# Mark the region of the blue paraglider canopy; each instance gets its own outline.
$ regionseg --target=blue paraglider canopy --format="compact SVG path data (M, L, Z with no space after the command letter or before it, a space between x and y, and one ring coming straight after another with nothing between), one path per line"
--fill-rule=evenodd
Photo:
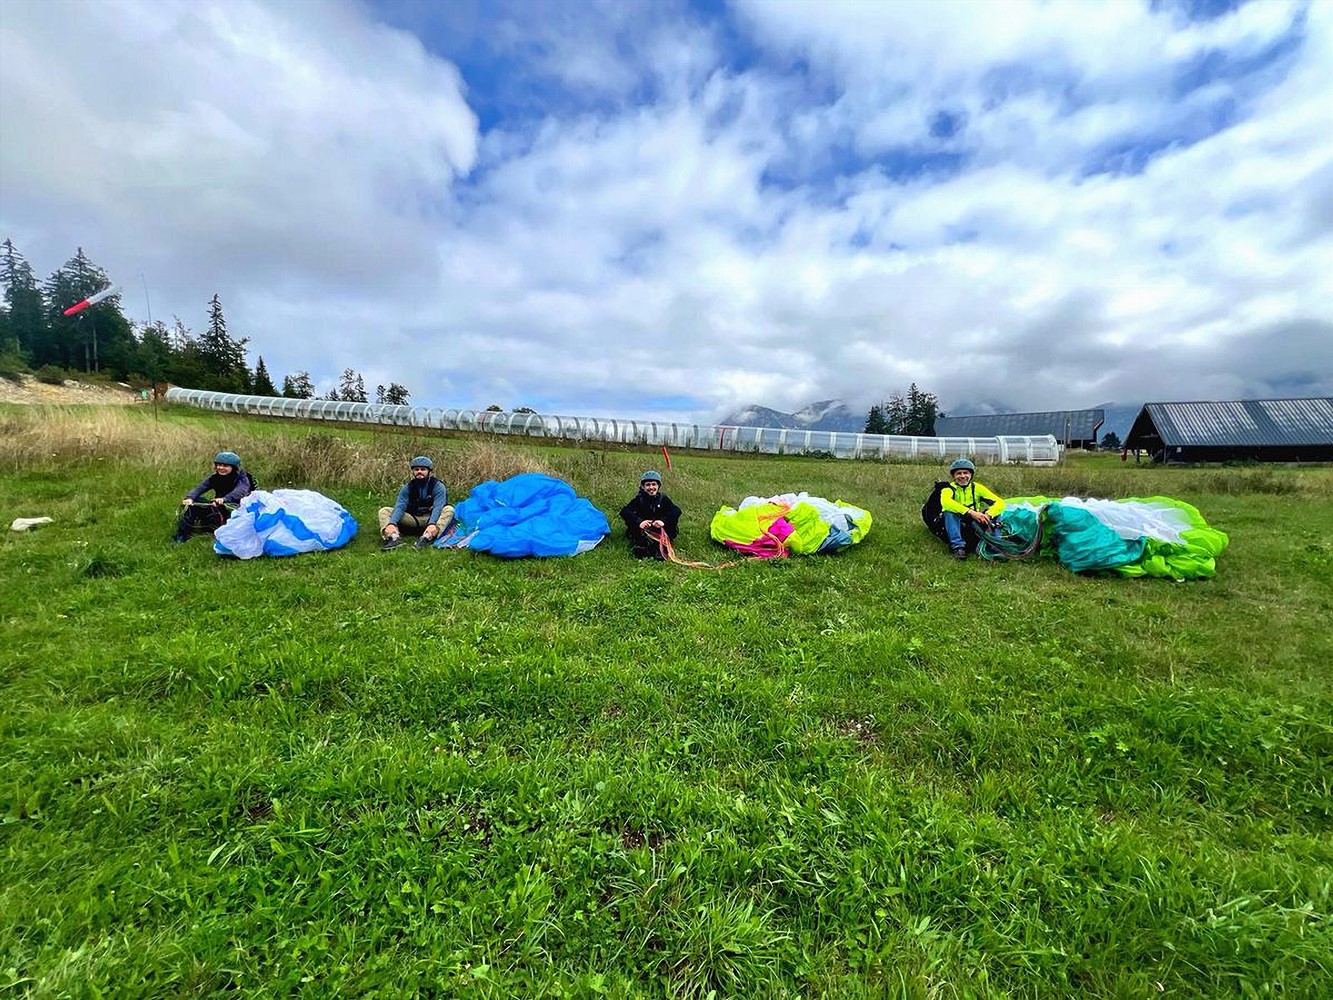
M586 499L578 496L570 485L558 479L538 473L522 473L502 482L488 481L479 484L455 509L455 525L436 543L437 547L468 548L506 558L568 556L591 550L611 531L606 516Z

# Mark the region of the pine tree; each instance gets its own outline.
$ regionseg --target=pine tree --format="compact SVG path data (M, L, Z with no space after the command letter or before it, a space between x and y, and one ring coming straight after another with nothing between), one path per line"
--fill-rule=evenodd
M257 360L252 383L252 394L263 396L277 396L278 394L267 369L263 357L259 356Z
M384 401L389 404L394 405L408 405L410 397L410 392L402 385L393 381L389 386L384 395Z
M209 388L209 377L205 360L199 346L198 340L179 317L174 317L174 325L169 336L169 341L171 348L171 365L167 380L177 385L190 388Z
M876 404L870 408L864 429L864 433L883 435L889 433L882 405Z
M921 390L914 381L910 386L905 396L896 391L876 407L872 407L867 423L867 432L870 432L870 421L878 410L885 429L882 433L893 435L934 436L934 425L937 418L944 415L938 411L938 400L937 395Z
M154 384L170 379L174 361L169 332L164 322L158 321L140 329L137 341L137 350L133 370Z
M282 395L287 398L310 399L315 397L315 387L308 372L301 371L285 376L283 382Z
M336 395L331 394L328 398L354 402L368 402L363 375L350 368L345 369L341 375L339 387L336 391Z
M246 348L248 337L237 341L228 333L226 321L219 297L216 293L209 302L209 322L207 330L199 337L198 346L205 368L206 384L200 387L219 391L243 393L249 390L249 373L246 361Z
M386 387L382 384L378 384L376 387L376 398L375 400L377 404L384 404L386 401L385 397L386 393Z
M1122 442L1118 435L1113 431L1108 431L1102 437L1099 444L1100 450L1107 451L1119 451L1122 447Z
M920 390L914 381L909 388L907 396L907 411L906 434L917 436L934 436L934 426L938 410L938 399L934 394Z
M888 435L902 435L907 433L908 412L907 405L901 394L894 392L883 405L883 409Z
M79 247L75 256L47 278L45 290L50 337L44 348L34 352L34 364L56 363L71 368L82 367L87 371L105 370L122 375L127 374L127 365L133 360L135 345L131 326L122 312L118 293L70 317L63 316L64 309L106 288L111 283L105 271L90 261Z
M16 341L18 352L30 359L34 359L40 350L49 344L50 337L47 323L45 303L31 266L10 240L6 239L0 246L0 281L4 286L4 301L6 305L6 337Z

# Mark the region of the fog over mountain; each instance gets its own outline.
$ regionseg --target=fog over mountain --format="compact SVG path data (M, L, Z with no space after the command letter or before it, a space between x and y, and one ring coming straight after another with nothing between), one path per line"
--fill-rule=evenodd
M810 403L793 413L787 413L760 405L752 405L730 413L717 423L724 425L846 432L858 432L863 430L866 422L868 409L855 408L841 400L831 399Z
M842 400L833 399L813 402L790 414L757 403L729 413L717 422L722 425L845 432L861 432L867 420L869 405L863 408L854 406ZM1085 408L1105 410L1105 418L1098 437L1112 431L1123 441L1134 419L1142 408L1142 403L1104 402ZM987 404L975 409L949 415L964 416L980 414L1026 412L1001 405Z

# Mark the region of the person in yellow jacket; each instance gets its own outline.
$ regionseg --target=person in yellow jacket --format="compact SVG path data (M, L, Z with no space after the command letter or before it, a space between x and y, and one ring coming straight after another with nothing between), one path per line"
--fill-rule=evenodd
M952 463L949 471L952 483L942 488L939 497L948 542L954 558L964 561L967 557L969 534L974 546L976 534L989 530L1005 507L1004 500L982 484L974 480L975 466L969 459L960 458Z

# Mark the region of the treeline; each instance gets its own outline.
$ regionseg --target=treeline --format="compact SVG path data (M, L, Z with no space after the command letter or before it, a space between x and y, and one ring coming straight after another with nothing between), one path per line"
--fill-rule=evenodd
M948 415L940 411L936 394L923 391L913 381L905 395L896 391L882 402L872 406L868 413L864 433L934 437L936 420Z
M0 245L0 283L4 288L0 322L0 375L28 371L53 379L78 372L97 373L122 381L172 384L197 389L294 398L313 398L317 391L307 370L285 375L277 388L261 355L252 369L248 362L248 338L231 335L218 294L207 303L207 327L197 335L177 316L170 327L161 320L137 325L123 315L119 292L69 317L63 311L111 285L107 272L87 258L82 249L40 283L31 266L9 238ZM349 368L344 371L339 385L324 398L370 402L363 375ZM411 393L397 382L375 387L375 402L407 404Z

